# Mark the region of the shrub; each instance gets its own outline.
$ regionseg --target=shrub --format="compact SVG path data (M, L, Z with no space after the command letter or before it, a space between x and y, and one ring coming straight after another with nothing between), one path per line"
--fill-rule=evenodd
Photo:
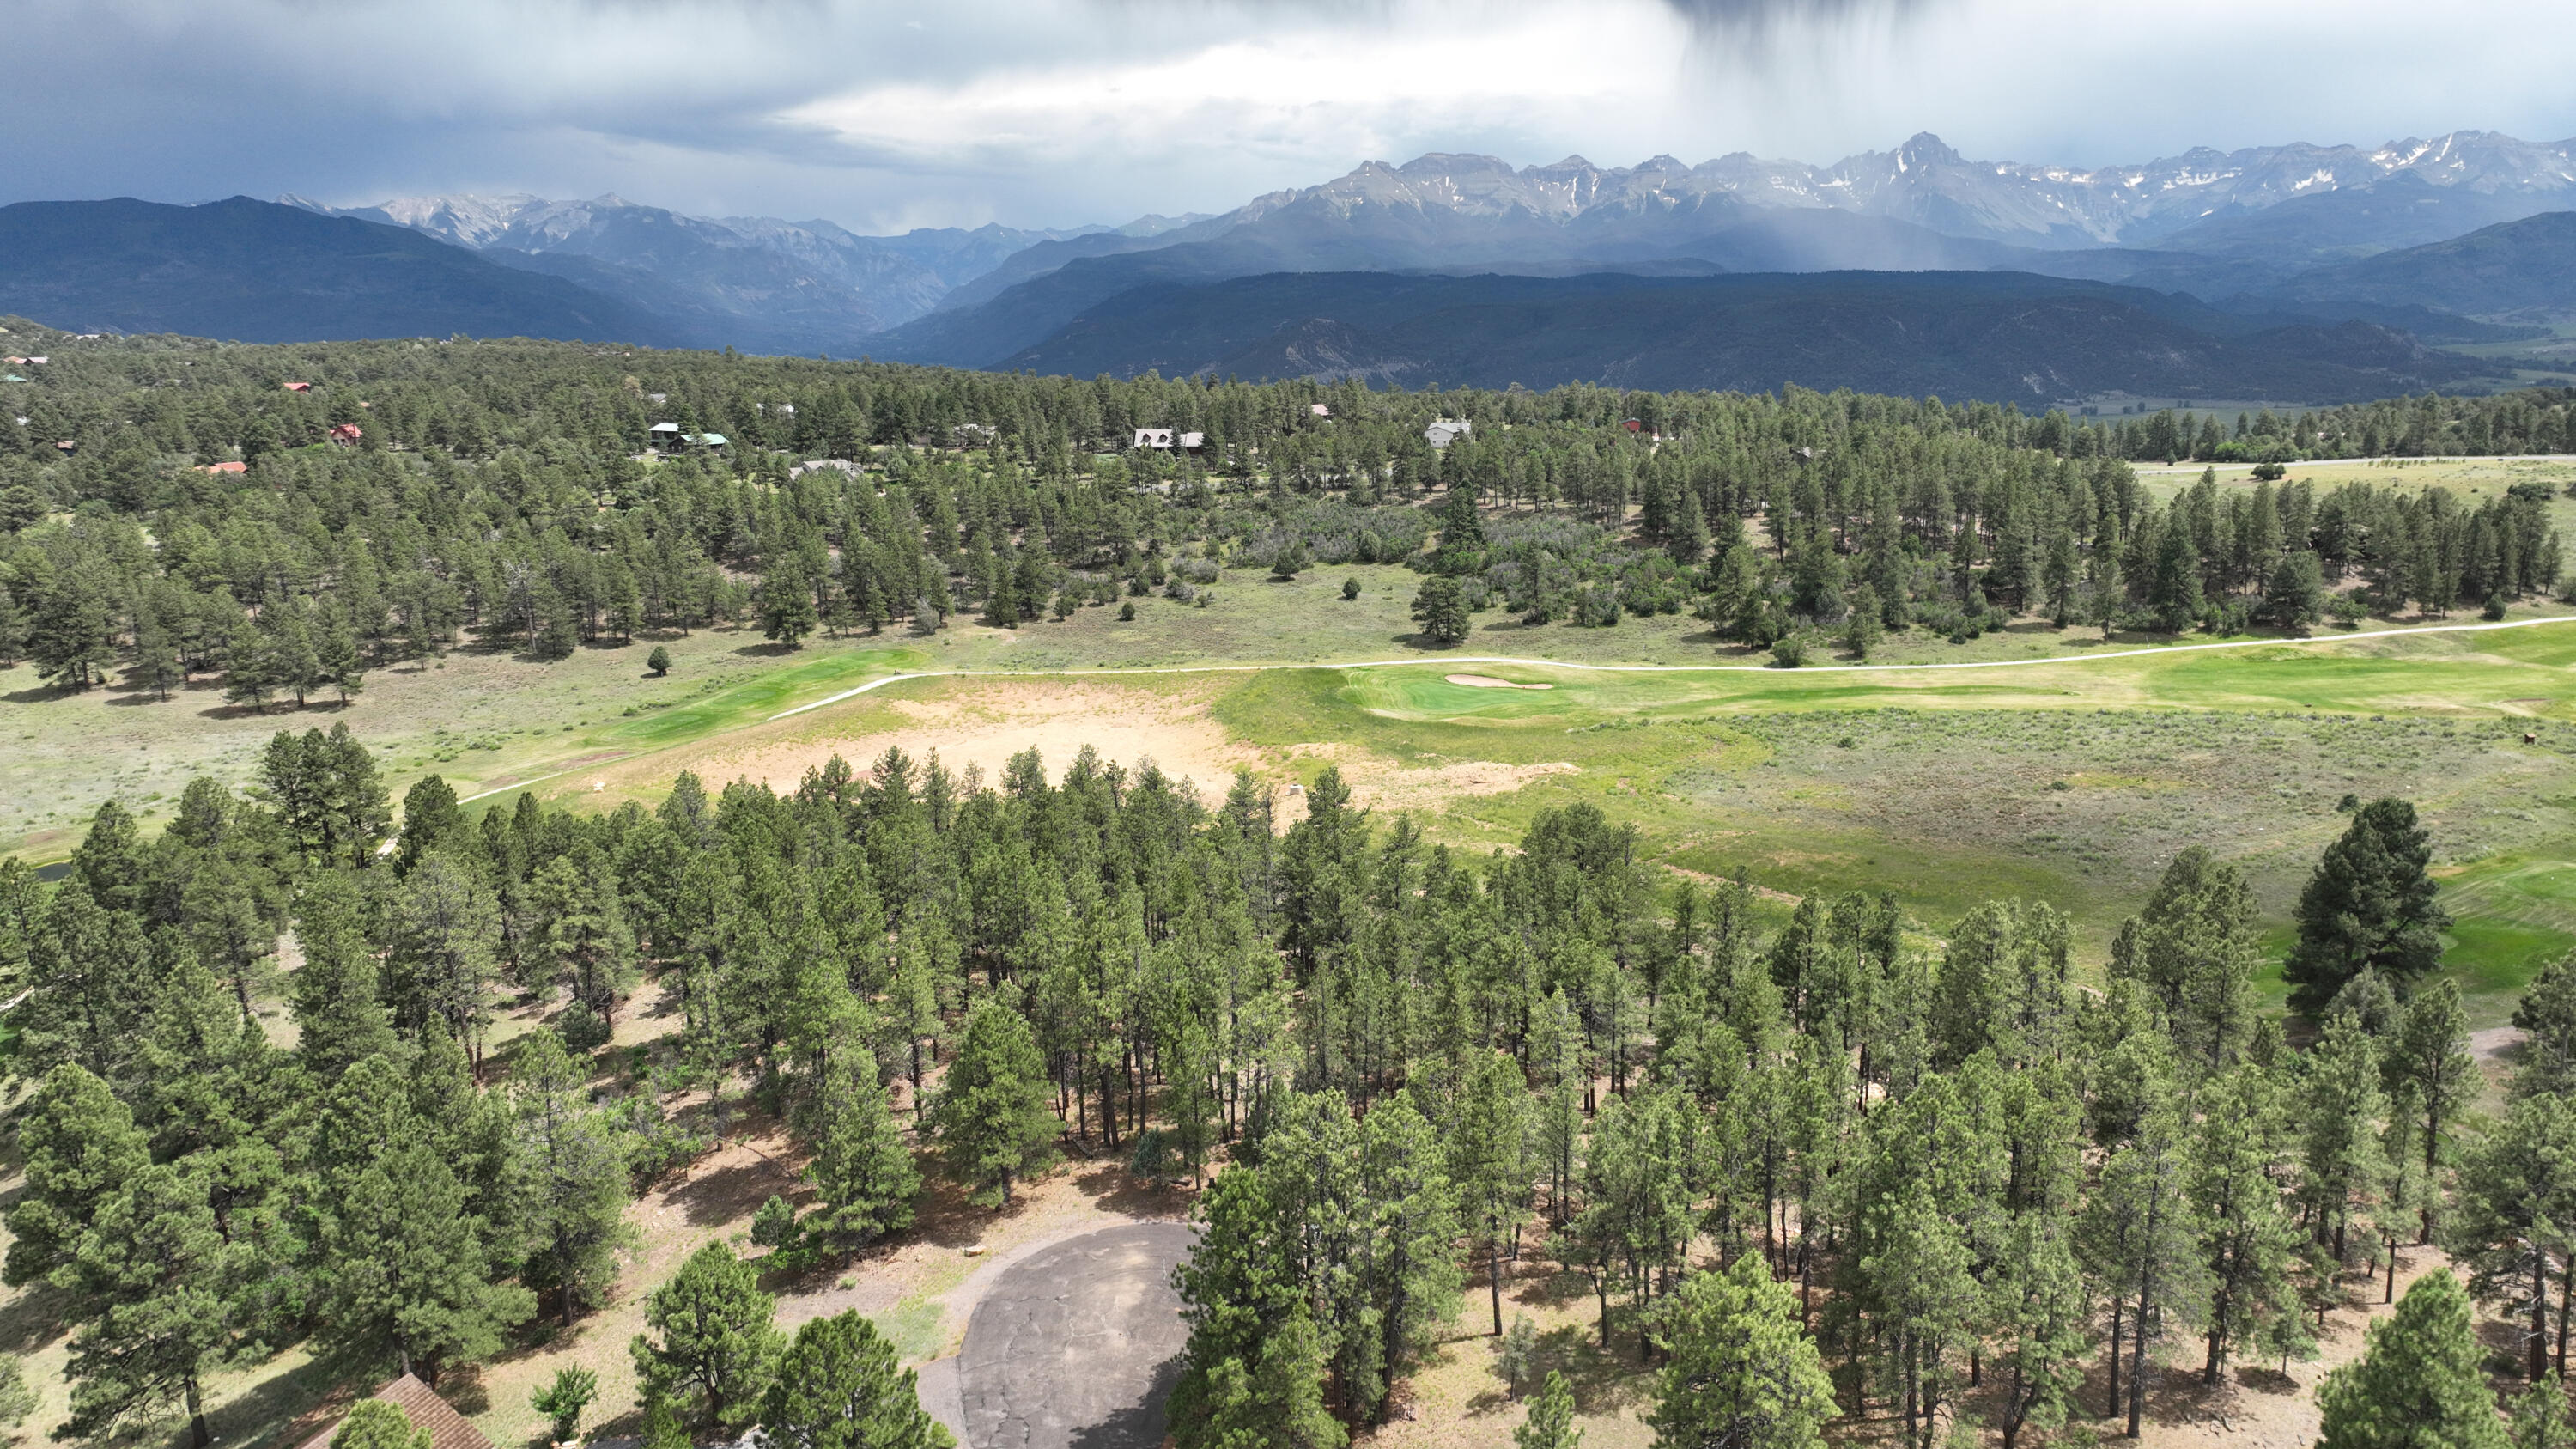
M656 644L650 652L646 661L648 668L655 677L667 676L673 662L668 647Z

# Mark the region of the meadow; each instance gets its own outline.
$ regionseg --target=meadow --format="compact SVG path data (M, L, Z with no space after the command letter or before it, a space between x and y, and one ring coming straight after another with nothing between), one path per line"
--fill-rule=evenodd
M893 745L996 776L1008 755L1034 747L1056 771L1084 744L1131 768L1149 757L1213 798L1239 768L1284 791L1335 765L1380 814L1413 813L1435 839L1480 852L1509 845L1540 809L1585 800L1638 827L1651 856L1679 873L1749 877L1776 902L1817 892L1894 890L1916 930L1935 936L1981 898L2046 898L2075 916L2080 954L2094 963L2176 850L2203 843L2245 866L2280 939L2299 886L2353 798L2413 798L2432 826L2453 924L2448 958L2482 1027L2501 1021L2530 973L2576 943L2576 620L2501 629L2138 652L1987 668L1629 671L1531 663L1467 665L1461 653L1380 667L1209 668L1118 674L1114 656L1067 673L1017 652L1002 664L1031 672L896 679L836 703L815 702L892 673L979 667L1008 648L984 637L925 647L830 650L746 682L692 692L677 680L656 685L677 702L443 762L417 753L397 759L398 773L438 768L490 802L527 790L594 809L657 799L684 768L715 784L745 776L784 790L835 753L861 766ZM1474 676L1545 688L1504 689L1451 681Z

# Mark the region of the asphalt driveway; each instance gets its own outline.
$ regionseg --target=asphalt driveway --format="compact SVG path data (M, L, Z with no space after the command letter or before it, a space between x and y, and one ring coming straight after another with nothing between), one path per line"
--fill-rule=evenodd
M970 1319L957 1366L968 1449L1154 1449L1165 1435L1164 1402L1178 1373L1186 1332L1169 1278L1194 1238L1190 1227L1176 1222L1143 1222L1102 1229L1054 1244L1009 1267L986 1291Z

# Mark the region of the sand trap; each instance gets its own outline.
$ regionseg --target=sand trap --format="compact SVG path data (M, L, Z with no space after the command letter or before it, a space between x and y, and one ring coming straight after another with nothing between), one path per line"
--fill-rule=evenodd
M1458 673L1445 676L1447 682L1468 687L1543 690L1553 689L1554 685L1547 683L1521 683L1484 675Z

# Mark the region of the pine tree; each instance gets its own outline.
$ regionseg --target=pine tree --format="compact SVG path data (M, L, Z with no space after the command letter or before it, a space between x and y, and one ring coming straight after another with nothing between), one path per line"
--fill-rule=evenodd
M2469 1272L2469 1288L2479 1299L2500 1307L2521 1326L2528 1378L2536 1383L2547 1370L2552 1342L2553 1270L2576 1246L2570 1235L2576 1224L2576 1104L2550 1094L2517 1101L2493 1133L2460 1165L2454 1207L2441 1229L2445 1247ZM2567 1324L2561 1319L2561 1357Z
M1423 635L1437 645L1454 644L1465 638L1470 628L1469 612L1464 594L1456 580L1445 575L1434 575L1425 579L1412 605L1411 617L1421 624Z
M541 979L562 981L578 1013L568 1025L575 1044L585 1049L599 1045L610 1033L618 1006L637 980L637 952L610 861L597 846L585 842L568 854L545 862L528 884L527 901L535 922L532 935L543 966Z
M227 1242L207 1201L208 1181L157 1163L134 1174L119 1194L103 1203L67 1269L55 1276L91 1306L87 1321L73 1337L66 1375L73 1383L68 1431L89 1440L109 1437L121 1426L148 1421L174 1404L184 1409L194 1449L207 1449L213 1439L204 1415L204 1378L226 1360L236 1343L238 1299L255 1264L253 1242Z
M386 1012L378 1000L379 965L367 933L370 904L350 872L326 869L309 876L297 908L297 931L306 959L292 979L290 994L299 1035L298 1053L319 1080L336 1080L349 1065L368 1056L391 1053L396 1043ZM249 1020L247 986L236 978L236 989Z
M2456 982L2445 979L2413 997L2400 1014L2394 1038L2386 1044L2382 1061L2383 1077L2391 1096L2409 1104L2424 1181L2436 1181L2446 1153L2447 1131L2484 1085L2469 1049L2468 1025ZM2434 1229L2433 1202L2429 1195L2423 1201L2422 1238L2429 1240Z
M769 1442L790 1449L952 1449L953 1436L921 1408L914 1370L900 1368L894 1350L869 1321L854 1310L805 1323L782 1353L762 1407L761 1424Z
M2001 1377L1999 1413L2004 1449L2014 1449L2025 1429L2051 1432L2064 1424L2083 1378L2081 1356L2090 1342L2087 1326L2090 1310L2081 1272L2072 1250L2070 1227L2053 1207L2040 1207L2017 1216L1989 1292L1992 1303L1988 1316L2000 1332L1996 1369Z
M394 859L398 874L408 875L431 850L443 842L457 838L467 826L453 787L441 775L426 775L406 791L401 808L399 841Z
M1656 1402L1648 1417L1660 1449L1699 1449L1712 1444L1741 1449L1821 1449L1823 1424L1835 1413L1834 1398L1814 1341L1799 1327L1797 1298L1787 1285L1774 1280L1759 1254L1743 1254L1725 1269L1690 1276L1673 1299L1662 1337L1669 1357L1659 1375Z
M798 554L788 550L764 571L759 589L760 615L765 637L790 649L800 648L802 639L813 632L820 622L815 605L814 581Z
M2547 1374L2512 1402L2509 1417L2509 1433L2512 1449L2569 1449L2576 1444L2576 1422L2571 1422L2567 1393L2557 1372Z
M2440 933L2449 924L2448 916L2435 902L2436 886L2427 873L2432 848L2410 802L2386 797L2360 807L2343 836L2325 851L2294 909L2299 935L2284 965L2284 978L2293 984L2292 1005L2313 1017L2356 975L2367 968L2402 985L2431 973L2441 956Z
M647 1300L646 1323L659 1342L638 1333L629 1346L643 1394L691 1411L705 1425L731 1433L758 1416L775 1377L782 1344L773 1324L774 1298L758 1289L756 1272L720 1240L703 1245Z
M2182 1124L2165 1083L2152 1082L2131 1140L2108 1158L2083 1218L2084 1251L2113 1307L2112 1386L2115 1402L2123 1387L2120 1330L2125 1309L2129 1360L2125 1367L2129 1437L2136 1437L2143 1418L2143 1372L2149 1347L2196 1320L2207 1280L2188 1183Z
M2506 1449L2508 1439L2480 1365L2481 1354L2472 1329L2469 1300L2455 1277L2438 1270L2420 1277L2407 1291L2394 1316L2370 1325L2364 1357L2331 1373L2317 1391L2322 1417L2318 1449Z
M1530 1186L1528 1088L1520 1068L1507 1054L1486 1052L1467 1068L1458 1105L1449 1129L1450 1179L1457 1185L1471 1230L1482 1242L1487 1262L1494 1336L1504 1333L1501 1304L1502 1249L1505 1236L1517 1236Z
M2517 1096L2576 1089L2576 954L2544 966L2518 1002L2512 1021L2525 1035L2524 1056L2511 1085Z
M835 1059L807 1111L804 1128L814 1152L807 1169L825 1211L817 1217L820 1227L861 1244L911 1226L921 1178L892 1112L885 1087L878 1084L875 1059L863 1049L852 1048Z
M1575 1405L1571 1389L1561 1372L1551 1370L1537 1395L1532 1399L1524 1422L1513 1430L1516 1449L1579 1449L1584 1435L1573 1423Z
M1053 1141L1063 1129L1050 1104L1045 1066L1026 1018L1006 1003L986 997L972 1008L931 1115L932 1126L954 1169L976 1186L975 1201L987 1206L1008 1206L1015 1180L1042 1170L1054 1160Z
M2211 1082L2199 1096L2189 1191L2192 1212L2199 1225L2201 1259L2209 1288L2202 1326L2205 1338L2204 1383L2215 1387L2227 1362L2255 1345L2262 1324L2277 1314L2300 1312L2287 1275L2294 1233L2282 1213L2276 1178L2280 1129L2278 1091L2267 1068L2249 1063Z
M101 1079L79 1065L65 1064L50 1071L27 1106L19 1141L26 1187L6 1219L11 1239L1 1276L11 1287L34 1282L66 1266L100 1205L116 1194L149 1162L147 1138L134 1124L130 1108Z
M518 1223L528 1251L521 1277L532 1289L557 1295L561 1320L566 1326L601 1297L615 1277L615 1254L633 1238L623 1216L629 1179L623 1154L600 1114L589 1107L585 1074L553 1031L542 1028L523 1039L512 1059L508 1093L517 1132L517 1165L524 1211Z
M446 1364L478 1362L500 1350L505 1332L527 1318L534 1309L533 1295L523 1288L493 1282L484 1220L470 1213L462 1185L444 1156L427 1143L398 1141L346 1179L338 1191L338 1210L325 1224L321 1247L326 1289L322 1310L330 1341L371 1357L391 1352L405 1372L435 1371Z

